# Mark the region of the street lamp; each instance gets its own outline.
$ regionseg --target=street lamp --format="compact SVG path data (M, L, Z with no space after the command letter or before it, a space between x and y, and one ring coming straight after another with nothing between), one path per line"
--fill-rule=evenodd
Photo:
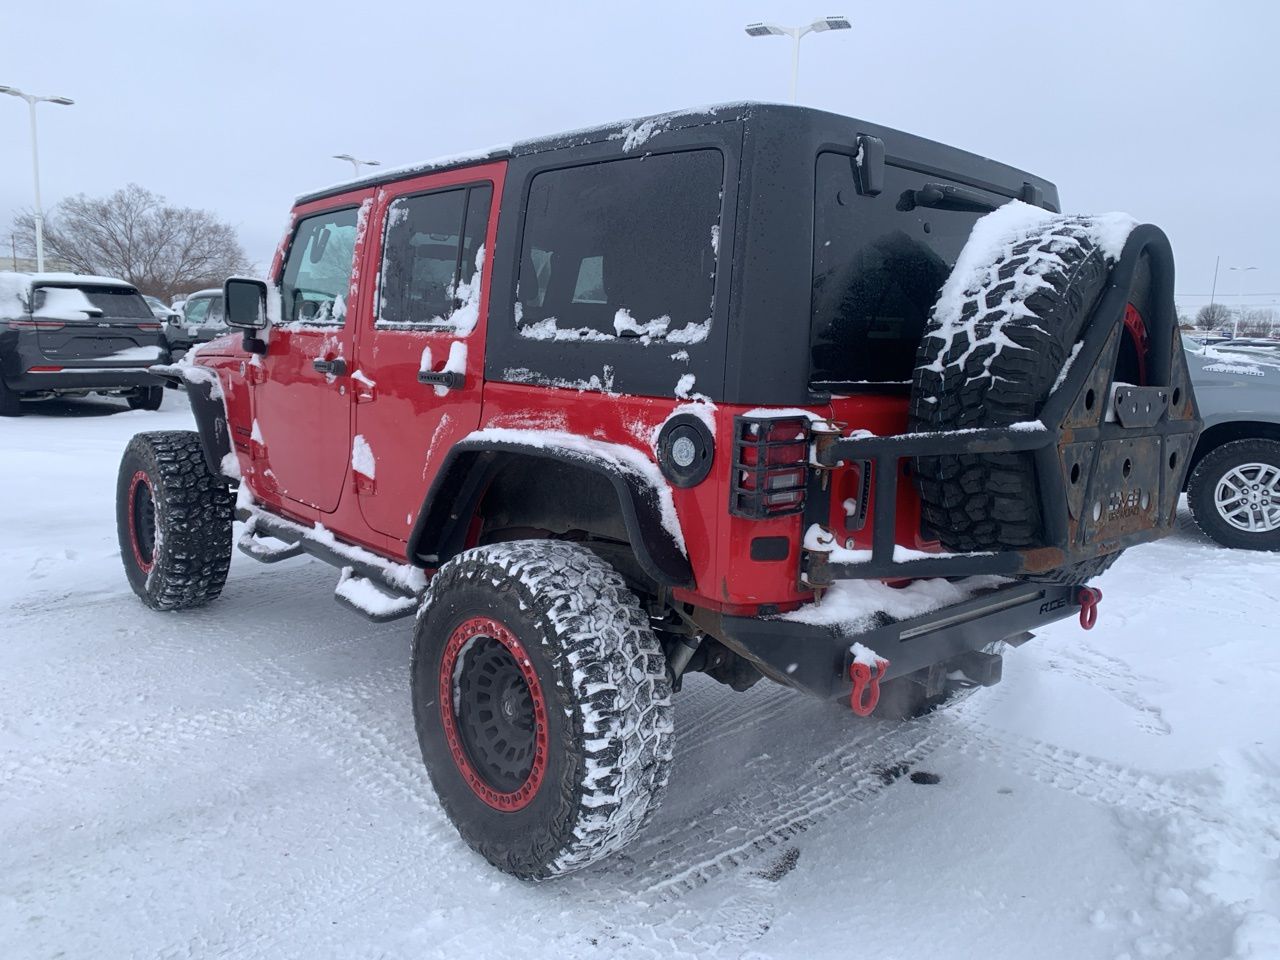
M373 160L360 160L349 154L343 154L341 155L334 155L333 158L350 162L353 166L354 174L357 178L360 174L360 168L362 165L367 166L377 166L381 165L379 161Z
M45 102L61 105L71 105L75 102L69 98L29 95L13 87L0 85L0 94L8 94L25 100L29 106L33 168L35 204L35 213L34 217L35 229L37 272L44 272L43 242L43 217L40 193L37 135L36 103Z
M773 24L755 23L745 26L745 32L752 37L777 36L790 36L793 40L793 48L791 90L791 100L794 104L797 99L797 87L799 63L800 39L812 32L822 32L851 29L851 22L841 15L819 19L804 27L786 27Z
M1237 271L1242 274L1237 289L1237 294L1243 294L1243 273L1250 271L1257 270L1257 266L1230 266L1229 271ZM1240 308L1238 307L1234 312L1233 325L1233 339L1238 337L1239 318L1240 314Z

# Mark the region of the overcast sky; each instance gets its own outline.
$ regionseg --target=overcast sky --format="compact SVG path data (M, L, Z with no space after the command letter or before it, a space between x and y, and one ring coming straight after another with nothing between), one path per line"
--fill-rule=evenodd
M71 96L74 107L40 106L43 191L46 209L74 193L105 194L133 180L186 206L207 208L235 225L251 258L266 265L295 194L347 177L350 165L329 158L345 151L394 165L574 127L682 107L742 99L783 100L788 96L790 40L746 37L742 25L759 18L790 25L833 13L851 17L854 30L807 37L803 42L799 102L939 139L1055 180L1069 212L1125 210L1168 231L1178 258L1178 293L1187 306L1207 301L1217 255L1219 300L1280 306L1280 118L1280 3L1250 2L911 2L655 0L631 4L549 2L321 2L113 3L70 1L5 4L0 82L32 93ZM33 203L26 106L0 96L0 238L15 214Z

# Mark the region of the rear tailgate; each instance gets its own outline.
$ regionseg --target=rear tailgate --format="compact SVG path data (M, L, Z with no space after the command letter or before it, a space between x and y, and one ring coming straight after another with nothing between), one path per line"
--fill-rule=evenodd
M32 299L32 322L36 326L38 347L46 359L63 367L143 367L164 359L165 347L162 326L136 291L126 287L96 286L45 285L34 288Z

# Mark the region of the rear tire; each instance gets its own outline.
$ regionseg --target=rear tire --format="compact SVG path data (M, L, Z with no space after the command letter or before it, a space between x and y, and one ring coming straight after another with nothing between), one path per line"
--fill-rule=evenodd
M20 417L23 413L20 402L20 394L10 389L0 376L0 416L9 417Z
M135 393L128 396L127 401L130 409L139 410L155 411L160 409L164 395L164 390L163 386L139 388Z
M577 544L555 541L520 541L477 547L447 562L431 581L415 628L411 674L415 722L424 760L442 806L466 842L497 868L524 879L545 879L575 870L608 856L629 842L656 811L668 779L673 749L673 711L665 658L646 616L620 575L600 558Z
M122 458L117 487L117 525L121 556L131 588L147 606L157 610L175 610L200 606L218 598L225 583L231 557L233 510L233 496L224 479L209 472L198 433L191 431L166 431L137 434L129 443Z
M1188 502L1195 520L1205 533L1220 544L1232 548L1268 551L1280 551L1280 441L1257 438L1233 441L1213 449L1199 461L1188 483ZM1251 519L1258 530L1245 529Z
M1089 237L1089 220L1077 217L1053 217L1033 230L1010 237L1007 253L992 262L979 281L963 291L960 315L941 315L942 301L935 308L918 353L912 388L909 428L914 433L1004 426L1035 419L1051 392L1105 287L1112 265ZM913 474L922 502L923 519L947 551L961 553L1023 549L1037 545L1043 526L1033 457L1020 453L922 457L915 461ZM1118 553L1034 578L1079 583L1107 568ZM1031 292L1014 290L1019 281Z

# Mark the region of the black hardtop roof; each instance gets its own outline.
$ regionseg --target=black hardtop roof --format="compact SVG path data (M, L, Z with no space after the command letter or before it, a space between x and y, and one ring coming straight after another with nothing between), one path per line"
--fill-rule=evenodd
M860 134L878 137L886 143L887 161L901 163L926 172L969 174L963 178L976 185L989 184L1030 183L1040 188L1055 209L1058 191L1051 182L988 158L907 133L857 119L808 107L747 101L694 108L636 118L489 147L469 153L441 157L338 183L297 197L294 204L303 204L359 189L373 187L431 173L494 161L586 146L612 140L618 142L619 154L643 153L646 146L660 147L662 133L706 125L738 122L809 130L836 129L850 131L845 145L852 149L852 136Z

